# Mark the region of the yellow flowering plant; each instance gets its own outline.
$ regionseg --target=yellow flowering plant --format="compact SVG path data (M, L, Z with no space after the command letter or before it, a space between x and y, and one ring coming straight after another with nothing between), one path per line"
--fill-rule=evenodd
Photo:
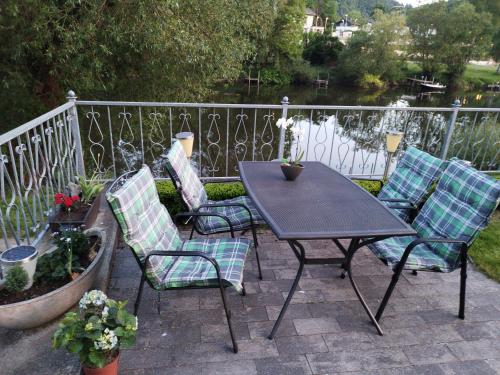
M124 309L128 301L116 301L107 297L104 293L98 290L93 290L84 294L79 303L78 312L67 312L52 338L52 348L64 348L73 353L78 354L81 362L85 367L96 368L101 368L112 362L118 354L120 348L131 347L135 342L137 327L137 317L129 313Z

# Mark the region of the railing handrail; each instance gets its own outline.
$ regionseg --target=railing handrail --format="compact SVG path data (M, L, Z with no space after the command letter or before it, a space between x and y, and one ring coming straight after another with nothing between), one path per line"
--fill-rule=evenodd
M246 109L281 109L284 105L264 104L240 104L218 103L198 103L176 102L158 102L112 101L101 101L77 100L75 104L80 105L90 106L94 105L99 106L117 106L162 107L198 108L223 108ZM453 107L409 107L387 106L359 106L337 105L311 105L287 104L288 109L323 110L368 110L381 111L396 110L401 111L442 112L453 112ZM500 112L500 108L462 107L458 111L473 112Z
M25 133L39 125L51 119L61 113L65 111L74 106L74 102L66 102L66 103L38 117L1 135L0 136L0 145L4 144L21 135Z

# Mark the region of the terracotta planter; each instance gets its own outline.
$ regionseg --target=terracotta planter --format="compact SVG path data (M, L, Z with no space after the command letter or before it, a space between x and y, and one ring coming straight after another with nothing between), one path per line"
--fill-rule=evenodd
M76 227L82 226L82 225L86 228L90 228L94 223L96 219L99 212L100 202L104 195L103 194L104 188L101 194L100 192L89 207L88 205L88 210L85 211L80 209L73 212L68 213L60 210L52 216L49 220L49 225L52 232L58 232L61 226Z
M304 166L300 164L296 165L286 164L281 164L281 169L286 179L286 180L293 181L301 174L304 168Z
M78 302L84 293L92 287L97 276L103 260L106 247L106 234L103 230L96 228L92 228L86 231L87 235L100 237L100 247L96 257L92 262L79 277L57 289L41 296L20 302L2 305L0 305L0 327L12 329L27 329L36 327L44 324L58 317L67 311Z
M82 365L82 368L85 375L117 375L118 373L119 354L118 354L113 361L104 367L102 368L89 368Z

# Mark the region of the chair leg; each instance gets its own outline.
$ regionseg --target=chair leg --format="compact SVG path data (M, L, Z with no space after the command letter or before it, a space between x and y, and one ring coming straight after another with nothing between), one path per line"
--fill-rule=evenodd
M243 281L242 283L242 291L241 295L244 296L246 296L246 291L245 286Z
M459 313L458 315L460 319L464 319L465 317L464 312L465 314L465 302L466 290L467 268L467 258L466 256L462 256L461 274L460 291L460 296Z
M160 291L158 291L157 294L157 311L160 316L161 310L161 306Z
M137 315L138 311L141 300L143 288L145 280L145 277L144 273L142 273L140 283L138 292L134 306L134 315L138 316Z
M254 242L254 246L256 257L258 268L259 275L259 279L262 280L263 279L262 274L261 268L259 255L258 250L258 241L255 227L252 223L252 227L251 228Z
M418 275L418 271L416 270L412 270L412 275L416 275L414 276Z
M190 241L193 237L193 236L195 229L195 225L193 222L193 224L190 235L189 239Z
M375 318L378 322L381 318L385 309L386 306L390 298L399 279L401 273L403 269L403 264L398 264L398 265L392 277L391 282L385 294L377 312L375 316Z
M235 338L231 321L231 312L228 307L227 305L225 291L224 286L223 288L222 283L219 278L219 283L221 294L223 304L226 316L228 323L230 334L232 342L234 354L238 352L238 347Z

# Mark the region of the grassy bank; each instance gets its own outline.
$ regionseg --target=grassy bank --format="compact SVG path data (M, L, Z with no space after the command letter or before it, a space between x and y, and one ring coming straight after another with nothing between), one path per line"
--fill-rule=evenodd
M500 211L497 210L492 219L489 225L479 236L475 241L469 250L469 254L476 266L490 277L500 282Z
M482 65L468 64L463 78L463 83L465 87L474 88L479 88L485 85L495 83L500 81L500 74L496 74L497 65L488 65L486 66ZM421 68L416 64L412 62L407 62L406 73L409 78L415 75L419 75L421 72Z

